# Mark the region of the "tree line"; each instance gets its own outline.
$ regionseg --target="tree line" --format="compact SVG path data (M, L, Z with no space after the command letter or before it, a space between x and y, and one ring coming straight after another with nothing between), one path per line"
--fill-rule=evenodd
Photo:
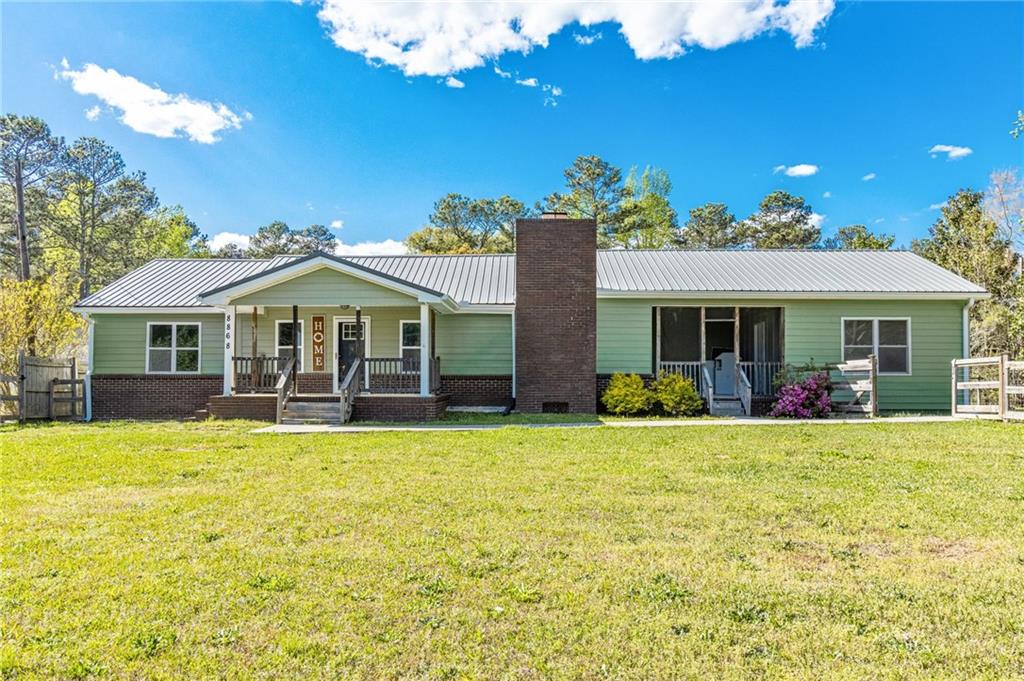
M673 185L666 170L648 166L641 171L634 166L624 178L622 171L598 156L580 156L564 171L565 189L553 192L530 207L523 202L506 195L496 198L472 198L452 192L436 202L425 226L405 239L409 250L420 253L497 253L514 251L514 220L549 211L565 213L571 217L596 220L600 248L634 248L657 249L674 247L693 248L890 248L896 240L893 235L875 234L862 224L840 228L835 235L824 240L810 204L802 197L776 190L763 198L755 214L739 220L724 203L709 202L690 210L683 224L669 200Z

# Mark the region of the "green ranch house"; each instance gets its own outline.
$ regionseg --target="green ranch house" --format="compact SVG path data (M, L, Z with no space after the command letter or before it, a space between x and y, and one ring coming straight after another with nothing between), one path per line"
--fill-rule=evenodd
M602 388L613 372L680 372L693 379L713 413L760 413L771 400L774 375L786 364L835 363L874 355L878 364L878 403L881 410L929 411L950 409L950 361L967 355L968 308L985 290L909 252L802 250L596 250L595 223L552 214L517 222L517 253L497 255L342 257L322 253L257 260L155 260L80 301L76 308L89 322L88 413L89 418L166 418L208 414L282 421L421 420L439 417L450 406L507 405L523 412L595 412ZM754 397L738 404L741 385Z

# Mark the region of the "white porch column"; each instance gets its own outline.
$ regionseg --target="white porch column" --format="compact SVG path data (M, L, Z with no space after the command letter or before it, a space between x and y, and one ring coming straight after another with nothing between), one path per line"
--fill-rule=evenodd
M227 396L231 394L234 381L234 365L233 358L235 354L235 327L236 315L234 306L225 306L224 311L224 367L223 372L224 378L223 395Z
M431 335L430 330L430 310L428 304L420 303L420 395L425 397L429 395L430 391L430 359L431 355L430 340Z

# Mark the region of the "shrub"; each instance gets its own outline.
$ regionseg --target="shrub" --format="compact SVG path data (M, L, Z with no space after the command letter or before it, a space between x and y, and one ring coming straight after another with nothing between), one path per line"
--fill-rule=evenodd
M692 380L681 375L662 372L652 386L653 400L665 414L675 416L692 416L700 413L703 407L703 401L696 389Z
M650 409L653 397L650 391L645 387L643 379L638 374L630 374L614 373L611 378L608 386L601 398L603 404L612 414L621 415L633 415L645 412Z
M769 415L774 417L807 418L822 418L828 416L831 412L831 399L832 385L828 372L819 372L811 375L806 378L795 381L779 388L778 397Z

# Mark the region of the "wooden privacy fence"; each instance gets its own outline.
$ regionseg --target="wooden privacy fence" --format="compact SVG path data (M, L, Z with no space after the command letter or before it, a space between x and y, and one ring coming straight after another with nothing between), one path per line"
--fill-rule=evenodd
M951 400L952 416L1001 419L1024 419L1024 361L1011 361L1006 353L999 356L952 360Z
M55 419L68 418L75 419L84 417L84 380L78 377L76 360L72 358L43 358L19 354L17 375L0 375L0 418L13 417L22 422L31 419Z

